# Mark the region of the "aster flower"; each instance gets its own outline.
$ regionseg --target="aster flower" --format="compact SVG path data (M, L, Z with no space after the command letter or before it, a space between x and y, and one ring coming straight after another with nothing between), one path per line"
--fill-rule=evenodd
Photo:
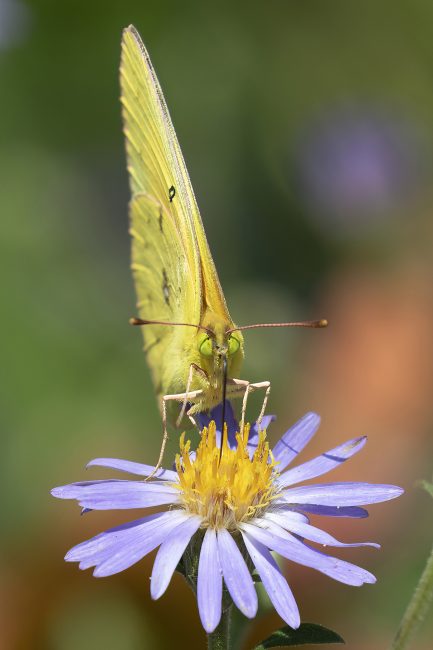
M153 567L151 581L151 597L157 599L164 593L180 561L189 563L187 572L197 594L199 613L204 629L211 634L221 620L224 585L232 601L246 617L256 616L258 602L252 575L253 567L261 580L275 609L286 623L294 629L300 626L300 615L291 589L272 555L274 551L287 559L317 570L340 582L355 586L375 582L375 577L369 572L351 563L328 555L310 545L311 541L323 547L379 546L368 542L345 544L309 522L309 514L337 517L365 517L368 513L361 506L393 499L402 493L402 488L390 485L348 482L299 485L304 481L321 476L363 449L366 437L351 440L303 464L287 469L316 432L321 418L309 412L286 432L271 451L265 430L274 417L265 415L260 426L246 426L240 434L229 403L226 410L227 432L220 451L221 433L214 424L221 421L221 406L213 410L210 417L200 414L201 440L195 452L190 451L190 442L182 435L174 469L159 469L151 481L111 479L73 483L51 490L55 497L75 500L86 510L136 509L165 506L164 510L110 529L72 548L65 557L65 561L78 562L81 569L94 568L93 576L105 577L127 569L159 546ZM144 477L151 476L155 467L120 459L97 458L87 466L100 466Z

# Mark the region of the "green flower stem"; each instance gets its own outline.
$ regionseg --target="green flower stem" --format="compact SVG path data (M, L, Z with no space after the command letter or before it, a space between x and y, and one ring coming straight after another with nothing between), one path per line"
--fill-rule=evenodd
M223 611L220 623L213 633L208 634L208 650L230 650L230 635L231 605Z
M404 614L399 629L390 650L403 650L409 646L409 642L418 627L425 618L433 598L433 547L426 565L417 586Z

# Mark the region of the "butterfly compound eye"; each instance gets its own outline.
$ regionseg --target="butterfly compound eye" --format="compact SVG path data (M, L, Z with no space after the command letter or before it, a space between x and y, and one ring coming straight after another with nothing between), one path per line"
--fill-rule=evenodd
M239 350L240 344L239 340L235 337L234 336L230 336L228 340L228 355L230 356L234 354Z
M213 346L212 341L210 337L206 337L202 342L200 345L199 349L200 353L204 356L212 356L213 352Z

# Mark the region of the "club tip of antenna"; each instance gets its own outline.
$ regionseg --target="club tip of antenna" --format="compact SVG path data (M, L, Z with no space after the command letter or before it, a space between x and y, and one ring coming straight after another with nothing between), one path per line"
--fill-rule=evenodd
M318 322L318 327L320 328L324 328L328 326L328 320L326 319L320 319Z
M137 317L133 317L129 319L129 324L134 326L142 324L142 323L141 319L135 318Z

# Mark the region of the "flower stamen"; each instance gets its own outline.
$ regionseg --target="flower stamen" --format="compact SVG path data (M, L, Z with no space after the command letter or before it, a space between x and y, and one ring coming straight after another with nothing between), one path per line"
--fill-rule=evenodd
M175 463L180 482L176 485L180 492L183 505L190 513L199 515L202 519L202 528L225 528L232 532L236 530L239 524L260 515L280 493L274 479L279 475L275 469L276 463L270 450L265 430L259 432L258 446L250 459L247 447L250 429L249 424L245 425L242 432L236 434L237 447L230 448L226 430L223 436L223 442L221 454L217 441L215 421L211 421L202 431L201 440L197 449L195 459L190 459L190 441L185 441L185 433L180 437L180 451L177 455Z

